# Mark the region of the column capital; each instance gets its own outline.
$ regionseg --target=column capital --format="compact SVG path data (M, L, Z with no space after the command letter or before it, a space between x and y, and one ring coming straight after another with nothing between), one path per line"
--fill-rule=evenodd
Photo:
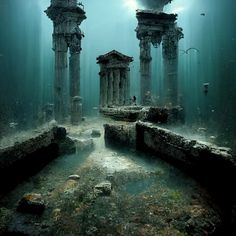
M164 59L170 60L175 59L177 58L178 54L178 44L179 40L183 38L184 36L182 28L178 27L173 27L175 28L171 28L167 31L165 33L163 36L163 55Z
M145 61L150 61L152 60L151 53L151 37L147 36L140 39L140 45L139 43L140 49L140 60Z
M67 36L67 42L70 49L70 52L71 54L76 53L80 53L81 49L82 51L81 44L81 40L84 36L83 32L80 30L79 26L77 26L73 28L70 35Z

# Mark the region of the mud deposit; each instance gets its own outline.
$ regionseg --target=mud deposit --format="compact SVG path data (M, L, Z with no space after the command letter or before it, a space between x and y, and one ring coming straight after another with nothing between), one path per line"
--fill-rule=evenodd
M102 123L94 124L86 126L81 130L75 130L69 126L69 132L71 136L89 136L93 128L99 129L102 133L101 137L94 138L95 148L90 152L81 153L60 157L52 162L38 174L30 178L0 200L0 235L100 235L175 235L179 236L194 235L213 235L221 223L220 216L210 197L203 188L175 168L156 158L131 151L115 151L104 146ZM19 201L25 193L32 193L41 194L45 204L45 209L41 215L22 213L16 210Z

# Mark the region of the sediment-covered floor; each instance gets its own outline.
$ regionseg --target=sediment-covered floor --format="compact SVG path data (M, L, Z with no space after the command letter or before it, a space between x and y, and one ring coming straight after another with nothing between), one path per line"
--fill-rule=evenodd
M121 150L113 150L105 147L103 135L103 124L108 121L95 119L77 128L70 126L66 127L70 136L74 138L90 139L92 130L100 130L102 135L93 139L95 145L93 150L60 157L53 161L40 172L19 185L12 191L0 200L0 235L8 232L26 235L164 235L210 235L216 230L220 223L220 216L211 198L202 187L175 168L153 156L133 151ZM23 213L16 210L19 201L25 193L40 193L45 204L45 209L41 215ZM72 174L74 178L69 178Z

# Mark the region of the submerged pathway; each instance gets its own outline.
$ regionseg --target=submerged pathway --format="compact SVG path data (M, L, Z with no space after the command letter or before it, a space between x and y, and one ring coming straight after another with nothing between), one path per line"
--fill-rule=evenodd
M220 217L209 195L194 181L183 174L175 168L154 157L132 151L118 150L113 150L105 147L103 133L103 125L107 120L93 120L78 128L68 127L69 137L91 139L91 133L93 129L99 130L102 135L93 139L94 147L93 151L59 157L53 161L39 173L21 184L4 198L0 200L0 235L8 232L26 235L135 235L176 235L180 236L189 235L209 235L214 233L220 223ZM45 204L45 209L42 215L35 215L18 212L17 208L18 202L25 193L40 193Z

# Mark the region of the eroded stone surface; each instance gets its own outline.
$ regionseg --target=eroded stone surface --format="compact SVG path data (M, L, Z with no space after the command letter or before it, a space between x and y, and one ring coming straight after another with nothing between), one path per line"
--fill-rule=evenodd
M95 184L94 190L96 194L101 195L110 195L112 190L112 186L110 182L109 181L105 181L100 183L96 185Z
M36 214L40 214L44 211L45 207L45 203L43 199L41 194L31 193L27 193L29 194L25 194L19 202L17 209L19 212L28 213Z

